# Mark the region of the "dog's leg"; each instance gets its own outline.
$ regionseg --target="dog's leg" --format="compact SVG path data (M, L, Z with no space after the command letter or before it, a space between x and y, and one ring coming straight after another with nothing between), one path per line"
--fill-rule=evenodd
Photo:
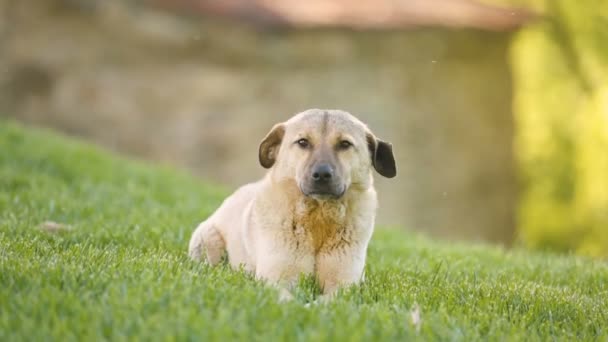
M286 241L282 244L271 240L265 242L261 242L259 252L257 257L256 274L256 278L265 280L279 289L279 301L290 301L293 297L290 291L296 285L301 275L305 275L312 274L314 270L314 257L312 254L304 253L300 246L295 242L290 243Z
M365 248L354 246L345 246L327 251L323 251L317 255L317 266L316 270L318 279L324 295L319 299L323 302L329 300L334 297L337 290L341 287L357 283L362 280L365 262Z
M200 224L192 235L189 245L189 255L191 259L199 261L204 257L203 253L206 253L206 261L213 266L220 262L225 250L225 243L220 233L212 223L205 221Z
M278 289L279 293L279 302L286 302L293 299L292 290L297 284L300 274L307 274L304 270L298 273L294 271L300 268L296 266L293 268L284 268L281 272L281 267L284 267L284 263L278 262L274 264L280 268L271 270L268 268L256 269L256 278L264 280Z

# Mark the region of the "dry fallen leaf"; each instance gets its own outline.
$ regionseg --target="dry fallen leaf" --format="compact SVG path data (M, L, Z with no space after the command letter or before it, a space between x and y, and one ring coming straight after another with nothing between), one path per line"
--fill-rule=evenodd
M59 223L52 221L44 221L39 227L39 229L50 233L54 233L63 232L71 230L70 226L65 224Z
M419 333L421 326L422 322L421 318L419 304L415 303L410 314L411 316L411 321L412 323L415 327L417 333Z

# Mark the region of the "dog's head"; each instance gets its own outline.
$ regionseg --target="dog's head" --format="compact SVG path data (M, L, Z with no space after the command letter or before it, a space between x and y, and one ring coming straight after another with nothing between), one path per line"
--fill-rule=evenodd
M335 110L310 109L295 116L283 123L276 124L262 141L259 148L259 161L263 167L273 169L273 176L279 179L293 179L304 195L316 198L339 198L352 188L367 189L372 183L371 172L372 168L385 177L391 178L396 175L396 167L391 144L378 139L363 123L347 112Z

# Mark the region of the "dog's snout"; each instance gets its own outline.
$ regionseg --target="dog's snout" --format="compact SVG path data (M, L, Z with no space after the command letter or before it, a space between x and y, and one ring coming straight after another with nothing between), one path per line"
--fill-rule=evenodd
M334 176L334 171L330 164L321 164L319 165L318 165L314 168L312 173L312 177L315 182L327 182L331 181Z
M341 176L336 166L328 162L318 162L313 164L308 177L304 179L300 186L302 191L305 195L320 196L327 196L335 198L339 198L344 193L345 188L341 180Z

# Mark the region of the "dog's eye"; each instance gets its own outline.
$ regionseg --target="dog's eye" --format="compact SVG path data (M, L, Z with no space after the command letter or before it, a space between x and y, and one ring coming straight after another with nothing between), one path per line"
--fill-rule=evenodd
M308 148L310 145L309 141L306 139L303 138L296 141L296 143L302 148Z
M343 140L339 142L338 147L341 149L347 149L354 145L350 142L346 140Z

